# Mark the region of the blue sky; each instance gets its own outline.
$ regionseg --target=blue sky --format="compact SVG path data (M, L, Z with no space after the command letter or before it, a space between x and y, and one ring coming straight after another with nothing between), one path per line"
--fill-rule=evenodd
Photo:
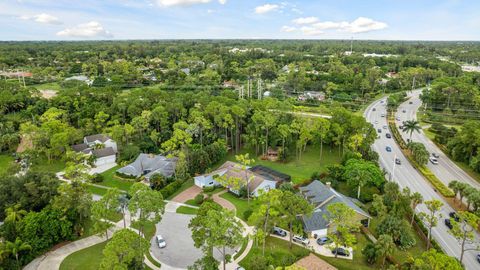
M227 38L312 39L343 39L352 37L356 39L421 40L480 40L480 1L476 0L313 0L282 1L243 0L0 0L0 40L73 40L96 39L212 39Z

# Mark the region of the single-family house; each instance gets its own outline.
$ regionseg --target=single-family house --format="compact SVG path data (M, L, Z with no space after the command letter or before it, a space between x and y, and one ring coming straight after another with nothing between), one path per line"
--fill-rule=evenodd
M143 176L147 181L152 176L156 174L160 174L167 178L173 176L175 172L176 164L178 158L169 158L161 155L157 155L141 153L136 159L135 161L128 165L117 170L118 173L129 176L134 177L139 177Z
M72 149L76 152L82 152L88 155L92 155L95 157L94 161L94 165L97 167L104 165L113 164L116 162L117 145L115 141L108 136L103 134L97 134L84 137L83 143L71 146Z
M200 187L220 186L220 182L216 180L218 177L235 178L241 180L241 187L246 187L252 196L258 196L260 190L268 191L268 190L277 188L283 181L290 181L290 176L275 171L263 166L246 167L246 170L242 168L242 165L231 161L227 161L215 171L202 175L194 177L194 184ZM240 191L230 187L226 187L233 193L239 195ZM248 179L248 185L246 184Z
M313 237L321 237L327 235L328 232L336 229L332 227L328 217L329 213L327 209L328 206L335 203L342 203L354 210L356 214L355 218L363 224L363 225L368 227L371 216L354 202L353 199L338 192L328 184L324 184L317 180L316 180L306 186L299 188L301 193L314 207L314 213L310 216L305 215L301 217L304 227L304 231L308 233Z

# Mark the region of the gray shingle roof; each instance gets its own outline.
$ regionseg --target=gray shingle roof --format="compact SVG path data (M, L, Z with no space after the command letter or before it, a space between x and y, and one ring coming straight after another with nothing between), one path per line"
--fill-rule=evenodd
M302 218L305 230L308 231L323 229L327 228L329 221L324 219L326 216L328 220L328 213L327 209L328 205L335 203L344 203L358 213L370 219L370 215L353 202L352 199L336 191L330 187L317 180L316 180L306 186L299 188L306 199L317 208L311 217L303 216Z
M85 139L87 143L92 143L98 140L99 141L103 143L110 139L111 138L106 135L102 134L96 134L94 135L86 136Z
M147 178L157 173L164 175L166 177L170 177L174 174L177 160L177 158L168 158L164 156L160 155L153 155L141 153L134 162L124 167L120 168L117 172L127 175L139 177L143 175Z
M73 145L71 146L72 148L75 152L79 152L89 148L89 146L87 144L83 143L81 144Z
M96 149L92 150L93 155L98 158L109 156L115 155L116 154L113 148L111 147L105 147L107 148L100 149Z

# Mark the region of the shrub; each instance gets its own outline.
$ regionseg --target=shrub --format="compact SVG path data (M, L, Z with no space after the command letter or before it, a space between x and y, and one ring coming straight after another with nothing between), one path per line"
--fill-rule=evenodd
M206 186L202 188L203 192L206 193L211 192L215 190L215 186Z
M182 186L182 182L180 181L174 181L166 186L162 189L160 191L163 197L163 198L167 198L174 193Z
M204 199L204 198L203 194L199 194L195 196L194 200L197 205L201 205L203 203Z
M243 218L244 220L248 220L251 215L252 215L253 211L252 209L250 209L246 210L243 214Z
M92 176L91 181L91 182L95 183L99 183L104 181L104 179L103 175L96 173Z

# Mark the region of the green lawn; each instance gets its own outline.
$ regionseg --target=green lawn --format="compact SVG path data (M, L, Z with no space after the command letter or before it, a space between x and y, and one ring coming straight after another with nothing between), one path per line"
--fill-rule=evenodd
M337 164L341 162L341 156L338 149L327 146L323 146L323 153L321 161L320 158L320 148L317 146L308 146L306 150L302 155L301 159L297 161L294 153L290 154L285 162L279 161L274 162L266 160L261 160L259 156L255 156L255 150L244 149L239 153L242 154L249 153L251 158L255 159L254 165L262 165L286 174L291 175L293 183L299 183L307 179L310 179L311 175L316 172L326 172L326 165ZM227 155L226 160L235 161L235 154L231 153ZM221 165L222 165L225 160L223 160L215 165L212 169L215 169Z
M61 86L56 82L50 82L52 83L47 83L34 85L32 86L39 90L57 90L57 91L61 90Z
M176 209L176 213L183 214L192 215L196 215L198 211L198 209L186 206L181 206Z
M66 166L65 162L61 160L53 160L47 161L49 160L45 157L40 157L36 159L35 159L30 169L35 171L48 172L56 173L64 170Z
M108 241L103 242L85 249L80 250L71 254L64 259L61 264L59 270L94 270L99 269L100 263L103 258L103 254L102 252Z
M108 189L106 188L102 188L95 186L89 184L87 188L88 188L88 189L92 194L96 194L101 196L105 195Z
M248 217L246 217L245 213L249 210L250 210L254 211L259 205L258 201L257 201L253 198L250 199L250 203L248 203L247 199L242 199L231 193L227 192L219 196L229 201L236 206L236 216L248 223Z
M13 161L14 160L12 156L10 155L0 155L0 173L5 172L6 172L9 167Z
M194 185L194 181L193 178L192 178L183 183L181 187L175 192L168 197L167 196L166 200L170 200L185 190Z
M196 203L194 199L191 199L184 202L184 203L188 205L199 207L200 207L201 204Z
M251 264L257 264L257 262L252 260L257 256L267 258L271 258L269 264L273 264L275 267L288 266L292 264L298 260L308 255L310 251L304 248L297 245L292 245L292 249L289 249L289 242L284 240L273 237L267 237L265 245L265 254L266 255L262 256L262 248L254 245L247 255L239 264L246 269L252 269ZM255 269L259 269L259 265L256 265Z
M134 179L126 179L122 178L117 175L116 176L116 171L120 167L116 166L100 174L103 176L103 181L99 183L96 183L96 184L108 187L115 188L119 188L117 189L129 192L128 191L133 183L135 183Z

